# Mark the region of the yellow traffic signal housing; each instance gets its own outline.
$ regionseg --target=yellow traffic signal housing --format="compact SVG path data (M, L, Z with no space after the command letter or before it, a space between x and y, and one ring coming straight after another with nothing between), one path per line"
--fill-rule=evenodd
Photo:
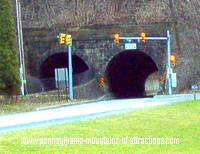
M146 41L146 34L147 33L143 32L140 34L141 40L144 44Z
M117 44L119 44L120 38L119 34L114 34L114 42Z
M105 83L105 81L104 77L100 77L99 82L100 87L104 87Z
M163 75L161 75L159 79L161 84L164 84L165 82L165 76Z
M171 55L170 57L170 61L172 66L176 66L176 56L175 55Z
M60 45L61 45L65 44L65 40L66 34L62 33L60 33L59 40Z
M66 37L66 45L69 46L71 45L71 37L72 39L71 35L67 34Z

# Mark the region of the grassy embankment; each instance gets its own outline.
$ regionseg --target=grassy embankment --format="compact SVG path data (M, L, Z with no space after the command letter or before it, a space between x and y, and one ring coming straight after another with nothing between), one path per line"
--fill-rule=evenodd
M85 103L89 103L90 102L95 100L83 100L79 99L71 101L66 99L63 99L59 101L54 99L48 98L48 100L45 100L45 98L40 99L34 98L35 99L30 98L26 98L28 96L25 96L25 99L25 100L20 101L6 100L0 101L0 116L5 115L18 113L25 112L35 111L39 109L52 108L59 106L73 105Z

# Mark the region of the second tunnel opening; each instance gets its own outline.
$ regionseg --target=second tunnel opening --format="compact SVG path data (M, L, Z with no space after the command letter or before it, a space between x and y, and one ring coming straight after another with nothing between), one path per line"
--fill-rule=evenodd
M121 52L112 58L107 67L106 75L107 77L109 90L111 93L116 98L132 98L145 97L145 82L149 75L158 71L158 69L155 63L152 58L143 52L142 52L138 50L128 50Z
M56 53L50 56L44 61L40 67L40 78L44 85L46 91L47 90L51 90L55 89L55 69L58 68L68 68L68 53L66 52L62 52L60 53ZM89 80L92 75L92 73L88 66L84 61L84 60L79 57L76 55L72 55L72 59L73 77L73 85L75 86L84 83L84 81L85 81Z

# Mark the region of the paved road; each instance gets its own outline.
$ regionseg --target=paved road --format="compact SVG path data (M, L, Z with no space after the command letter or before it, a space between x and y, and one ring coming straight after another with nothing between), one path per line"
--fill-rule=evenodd
M157 96L153 98L131 99L104 101L102 101L93 103L77 105L62 107L53 109L49 109L40 111L29 112L10 115L0 117L0 133L5 132L12 131L20 129L30 128L49 125L54 124L60 124L75 121L86 120L108 115L120 113L145 108L173 103L178 101L187 100L193 99L193 95L175 95L171 96ZM200 99L200 95L197 95L197 98Z

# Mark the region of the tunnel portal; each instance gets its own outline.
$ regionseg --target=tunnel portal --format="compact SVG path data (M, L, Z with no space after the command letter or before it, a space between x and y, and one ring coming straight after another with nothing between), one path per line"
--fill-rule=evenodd
M40 79L43 83L45 87L46 91L47 90L55 89L55 74L54 72L55 68L68 68L68 53L66 52L60 52L62 53L57 53L50 56L44 61L40 67ZM89 70L89 68L85 62L81 58L76 55L72 55L72 59L73 77L73 81L75 76L76 78L76 75L80 78L78 75L83 75L84 72L88 72ZM74 86L76 86L77 81L74 81Z
M143 52L142 52L138 50L127 50L122 52L121 52L112 58L107 67L106 74L107 79L108 83L108 88L111 93L112 94L117 98L130 98L145 97L145 81L148 77L151 74L158 71L158 69L155 63L152 58Z

